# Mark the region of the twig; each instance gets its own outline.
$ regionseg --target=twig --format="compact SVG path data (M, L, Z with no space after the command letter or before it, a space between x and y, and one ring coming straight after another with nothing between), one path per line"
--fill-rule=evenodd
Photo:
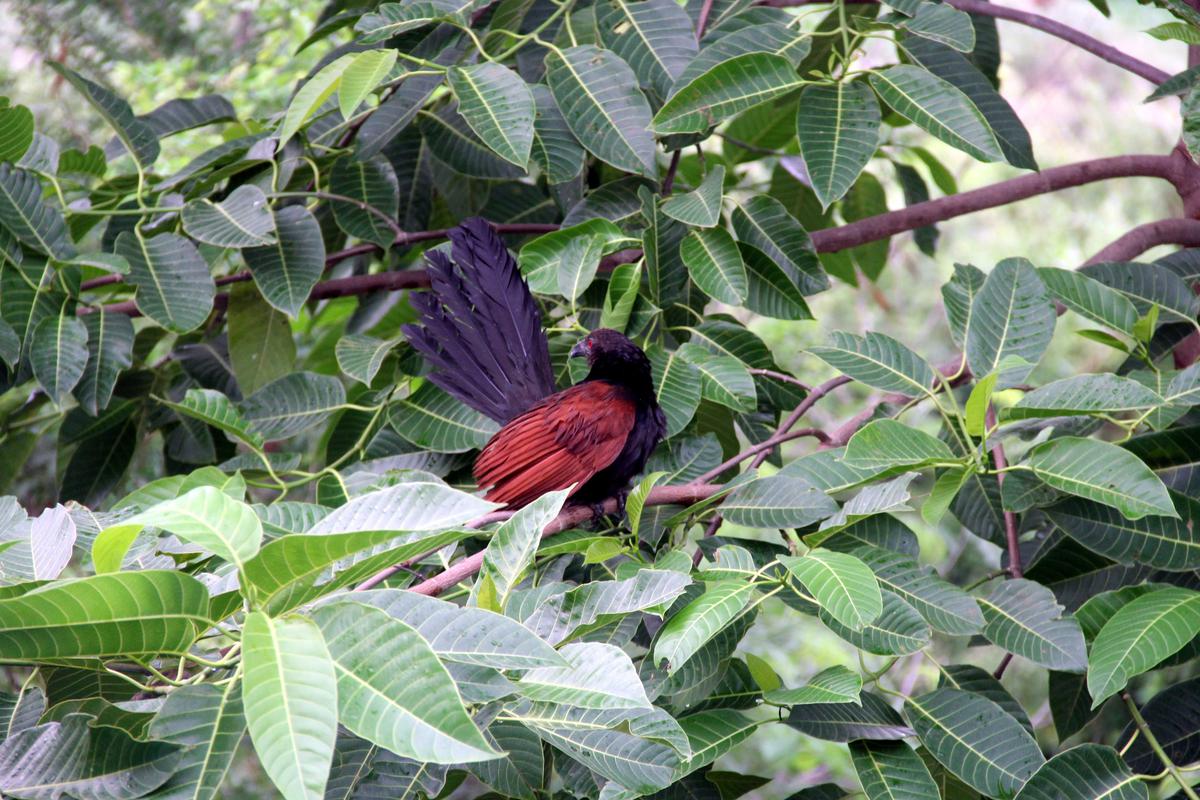
M660 195L667 196L672 193L676 174L681 157L682 150L676 150L673 154L666 173L662 181Z
M1008 576L1015 579L1023 578L1023 571L1015 513L1008 510L1002 510L1009 559ZM993 442L991 450L997 471L996 480L1002 491L1007 461L1002 443L997 437ZM992 675L998 680L1002 678L1013 657L1012 653L1007 652ZM989 403L985 418L986 429L991 430L997 425L997 416L994 406Z
M1183 794L1191 800L1200 800L1193 788L1186 782L1177 766L1164 750L1141 713L1129 692L1125 689L1121 695L1137 728L1155 754L1179 786Z
M781 434L776 434L761 442L750 446L711 470L691 481L693 483L706 483L720 475L726 470L754 455L759 455L774 448L780 444L800 438L809 437L817 438L820 442L829 442L829 436L823 430L816 428L805 428Z

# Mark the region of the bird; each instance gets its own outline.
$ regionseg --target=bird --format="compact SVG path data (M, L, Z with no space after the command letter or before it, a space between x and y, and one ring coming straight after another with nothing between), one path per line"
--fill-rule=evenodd
M666 435L666 418L656 399L650 361L643 350L620 332L603 327L589 332L573 346L568 357L585 359L589 370L583 381L557 392L541 313L515 261L490 222L474 216L448 232L450 255L437 248L426 253L430 289L410 296L419 321L402 326L404 336L430 367L427 379L460 401L502 425L484 446L474 463L473 475L485 498L515 511L549 492L569 489L569 502L599 510L601 503L614 495L622 504L631 479L642 472L649 457Z

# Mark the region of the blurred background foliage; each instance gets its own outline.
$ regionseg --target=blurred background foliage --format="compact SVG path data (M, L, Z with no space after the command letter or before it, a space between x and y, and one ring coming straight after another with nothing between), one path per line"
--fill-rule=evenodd
M152 0L5 0L0 1L0 81L13 102L30 106L41 130L67 144L84 146L103 123L44 63L58 59L85 73L99 74L141 114L173 97L218 93L230 100L244 118L285 108L292 88L332 45L302 46L326 4L323 0L200 0L188 3ZM1040 266L1075 267L1118 235L1141 223L1180 215L1179 199L1169 185L1153 178L1126 178L1075 188L940 223L937 257L924 255L905 233L891 239L887 266L876 283L836 287L809 300L817 320L797 323L756 317L750 326L770 345L780 366L814 384L836 374L802 349L822 341L832 319L841 330L880 330L917 346L932 364L957 352L945 324L938 287L950 277L955 261L989 266L1005 257L1025 256ZM1109 155L1168 152L1180 135L1176 98L1145 105L1146 82L1060 40L1001 21L1001 90L1030 132L1042 168ZM784 726L768 726L716 764L716 768L771 777L771 783L748 797L784 798L800 787L831 780L852 786L854 775L845 746L808 737ZM767 606L739 649L765 657L787 685L799 685L821 669L837 664L858 668L856 651L811 617L798 616L781 606ZM1137 33L1172 19L1166 12L1122 0L1113 3L1107 19L1085 0L1010 0L1006 5L1052 16L1174 74L1186 65L1185 46ZM1086 325L1069 314L1034 376L1036 384L1072 374L1112 369L1121 357L1113 351L1062 332ZM914 512L903 516L921 539L921 557L949 579L995 557L980 551L994 546L974 537L944 535ZM982 164L912 128L898 132L933 151L952 172L960 192L1016 176L1022 171L1003 163ZM1043 670L1017 660L1007 683L1039 729L1049 714ZM866 390L845 391L819 405L810 416L815 427L832 426L861 410ZM226 786L230 797L264 797L275 791L252 759L244 759ZM55 477L54 448L46 448L9 490L28 497ZM163 157L171 167L182 164L182 155L218 143L219 135L200 130L166 140ZM936 684L936 665L918 661L897 678L905 694L917 683ZM890 168L875 160L872 168L884 185L890 209L904 206L903 193ZM161 474L157 464L141 464L139 483ZM769 534L726 524L727 534L752 537ZM681 163L681 174L698 171L693 154ZM962 652L939 654L941 663L963 662ZM813 445L793 442L789 459ZM1162 686L1175 682L1171 670L1161 671ZM1141 257L1145 262L1168 252L1164 248ZM1110 703L1109 711L1120 717L1123 709Z

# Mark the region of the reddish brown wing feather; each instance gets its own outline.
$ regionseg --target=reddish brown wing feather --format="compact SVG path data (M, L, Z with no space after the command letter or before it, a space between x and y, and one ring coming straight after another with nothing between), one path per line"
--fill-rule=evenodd
M589 381L550 396L507 424L492 437L475 462L474 475L479 487L491 487L485 499L517 507L525 505L547 492L564 489L574 484L576 492L594 475L615 460L622 450L635 421L636 405L623 389L603 381Z

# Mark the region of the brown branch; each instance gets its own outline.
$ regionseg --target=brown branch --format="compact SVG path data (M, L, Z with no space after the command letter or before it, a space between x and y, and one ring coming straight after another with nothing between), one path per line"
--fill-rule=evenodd
M1088 265L1110 261L1124 261L1133 259L1155 246L1171 244L1187 247L1200 247L1200 220L1180 218L1174 218L1155 221L1138 226L1129 231L1100 250L1084 264Z
M840 226L815 231L809 234L817 252L835 252L966 214L1011 203L1038 195L1117 177L1155 177L1170 181L1180 187L1185 179L1185 166L1176 155L1128 155L1088 160L1024 175L974 190L930 200Z
M784 433L778 433L761 442L748 447L711 470L693 480L692 483L706 483L719 476L726 470L755 455L761 455L770 451L777 445L800 438L809 437L815 438L822 442L829 442L829 436L823 430L816 428L805 428Z
M1160 84L1169 77L1167 73L1120 50L1080 31L1050 18L1026 11L1009 8L981 0L945 0L948 4L966 12L997 18L1031 27L1066 41L1106 61L1129 71L1155 84ZM758 0L757 4L775 7L792 7L812 4L818 0ZM864 0L854 0L860 4L865 4Z

